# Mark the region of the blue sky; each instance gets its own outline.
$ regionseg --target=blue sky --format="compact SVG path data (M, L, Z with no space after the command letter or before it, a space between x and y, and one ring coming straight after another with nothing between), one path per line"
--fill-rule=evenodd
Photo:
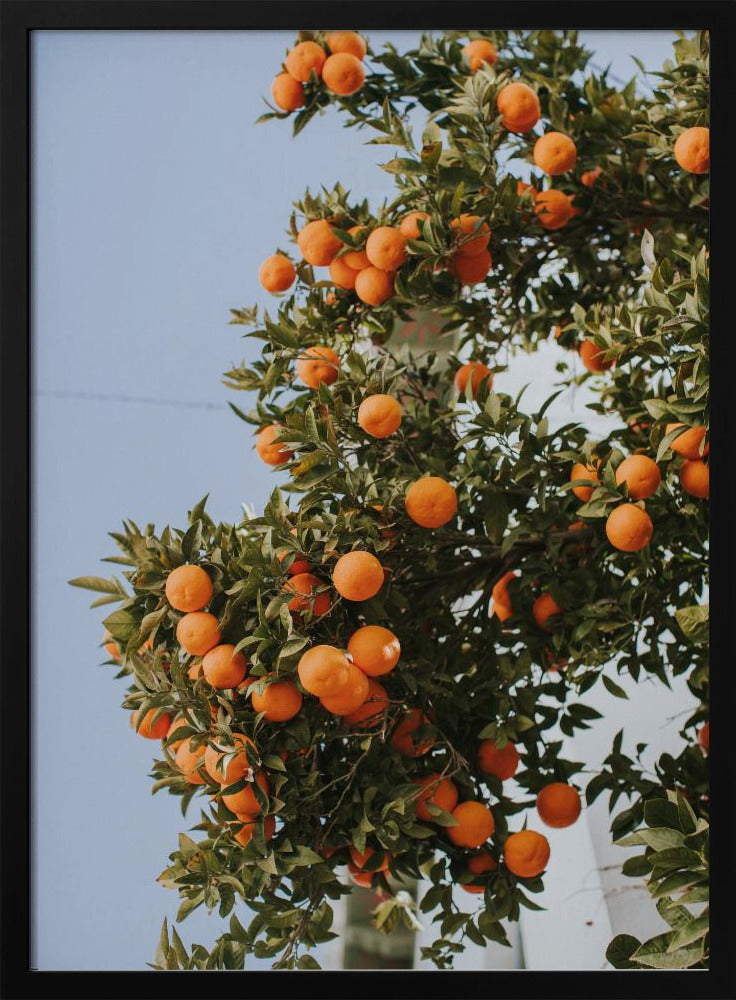
M182 525L189 507L208 492L212 516L229 521L239 518L241 501L261 508L278 479L253 454L249 429L229 412L220 373L258 349L227 324L229 308L267 302L256 280L259 263L278 245L284 246L290 203L305 191L339 181L358 195L377 200L390 191L390 178L375 165L388 157L381 147L364 146L361 133L342 128L335 113L314 121L295 141L283 123L253 124L294 33L276 32L33 32L33 146L34 636L34 966L43 969L141 969L152 959L162 918L176 913L177 897L155 884L180 831L197 821L196 811L182 821L177 798L151 794L147 774L156 745L132 734L119 706L124 687L101 662L101 612L89 612L87 595L66 585L71 576L109 571L98 559L115 551L105 532L118 529L122 518ZM598 63L627 80L635 71L631 52L655 69L672 53L670 32L582 32ZM222 928L220 919L197 912L179 928L185 941L210 944ZM399 50L415 42L416 32L390 33ZM374 48L390 36L369 32ZM248 409L246 396L229 398Z

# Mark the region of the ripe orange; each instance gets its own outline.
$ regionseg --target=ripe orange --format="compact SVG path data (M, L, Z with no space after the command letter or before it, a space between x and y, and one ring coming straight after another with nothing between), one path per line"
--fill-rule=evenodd
M541 117L541 109L539 100L534 90L527 85L519 82L515 82L506 85L499 92L496 98L497 110L502 117L501 124L509 131L516 133L526 133L534 127Z
M504 846L504 859L506 866L513 874L523 878L532 878L541 874L545 869L549 860L550 848L547 838L533 830L523 830L509 835Z
M473 874L479 875L489 871L495 871L498 867L497 861L489 851L484 851L470 857L467 862L467 870Z
M119 660L121 657L121 652L116 642L112 638L109 632L105 631L103 639L104 639L104 649L112 659Z
M201 746L192 750L190 739L185 739L178 748L175 755L175 761L177 766L185 776L189 783L196 785L202 785L206 784L205 778L201 776L200 769L205 753L205 747Z
M355 291L361 301L372 306L380 305L394 294L394 274L373 266L369 266L361 270L356 278Z
M350 845L349 850L354 866L362 871L371 857L377 852L371 847L366 845L364 851L359 851L354 845ZM387 871L389 867L389 856L387 852L383 852L383 854L380 865L374 870L381 871Z
M381 626L369 625L360 628L351 635L347 648L355 663L365 674L375 677L389 673L396 665L400 657L401 649L399 641L395 634L388 629Z
M408 239L421 239L421 234L418 223L422 221L430 218L429 213L421 211L412 211L405 216L400 223L399 230L402 235Z
M362 250L351 250L345 253L340 259L344 261L347 266L354 270L360 271L369 267L370 263L364 249ZM347 233L357 238L359 234L362 236L366 231L365 227L356 225L349 228Z
M172 720L165 737L170 752L175 755L179 748L190 736L184 735L179 739L168 742L176 733L179 729L189 728L193 728L187 720L182 716L178 716Z
M482 281L492 269L492 259L488 250L484 249L472 256L456 254L451 257L448 268L455 278L463 285L473 285Z
M252 787L256 782L265 795L269 795L269 783L265 772L262 768L255 774L255 781L251 781L240 791L222 796L222 801L230 811L240 817L251 819L262 811L262 806L258 801Z
M214 615L204 612L193 612L183 616L177 624L176 637L179 643L190 656L202 656L215 646L219 644L221 636L218 620Z
M329 265L329 274L332 281L337 287L346 290L354 290L356 279L359 271L352 268L345 262L345 256L335 258Z
M417 524L426 528L438 528L449 522L455 515L457 511L457 495L453 486L441 477L433 476L427 476L414 482L407 491L405 499L405 506L409 518Z
M257 820L251 819L245 822L235 834L235 840L244 847L252 840ZM274 815L267 815L264 820L264 838L267 843L273 838L275 831L275 824L276 820ZM241 824L233 824L234 829Z
M362 87L365 80L365 70L360 59L349 52L338 52L328 57L322 68L322 78L326 87L339 96L349 96L354 94Z
M620 487L624 482L627 486L629 498L640 500L651 497L659 487L661 480L661 474L656 462L644 455L636 454L628 457L619 465L616 471L616 482Z
M416 742L414 735L420 728L429 724L429 718L418 708L414 708L405 714L394 730L391 739L391 747L406 756L415 757L422 756L430 751L435 741L432 736L424 737L420 742Z
M340 364L339 356L330 348L325 346L314 346L307 349L297 363L297 374L301 381L310 388L317 389L323 383L328 386L334 383L338 377Z
M686 171L696 174L706 174L709 169L709 128L697 126L685 130L678 137L674 145L674 153L677 163Z
M520 760L520 756L514 743L508 741L502 748L498 748L493 739L485 739L480 743L477 753L477 762L479 770L486 775L492 775L503 781L513 777L517 770Z
M294 79L303 83L308 81L313 70L319 78L326 59L326 54L319 44L312 41L304 41L296 45L289 53L285 61L285 67L287 71Z
M609 515L606 522L606 535L613 546L621 551L630 552L638 551L648 545L653 533L653 525L651 519L645 510L631 503L623 503L615 508Z
M492 589L492 595L491 604L489 610L489 616L496 615L502 623L513 615L513 609L508 591L508 584L517 574L513 571L509 571L496 583Z
M532 608L532 615L537 625L546 631L552 631L552 627L547 625L548 620L552 615L561 614L565 610L561 608L550 594L545 592L540 595L535 601Z
M593 373L601 373L613 367L615 363L615 359L605 360L604 354L608 348L599 348L593 341L585 339L580 345L579 354L582 361L587 370Z
M553 231L564 227L577 212L572 203L574 198L557 189L552 188L535 193L534 198L535 202L534 211L538 218L540 225L547 230Z
M371 232L366 243L366 254L371 265L384 271L391 272L399 268L406 261L406 239L402 234L399 229L387 226L381 226Z
M670 445L671 450L689 460L696 460L707 455L709 451L709 445L706 444L701 455L700 448L706 433L706 427L698 426L687 428L685 424L670 423L666 425L666 435L678 427L686 428Z
M492 370L482 363L477 361L473 361L463 365L456 371L454 382L455 387L459 393L464 394L469 380L470 381L473 397L475 397L482 382L487 380L488 384L488 390L491 390L493 382L493 374Z
M292 285L296 277L296 271L292 262L284 254L274 254L266 259L262 264L259 271L259 279L263 288L272 293L277 293L285 291Z
M356 32L347 30L330 32L325 39L328 47L332 53L348 53L354 56L360 60L364 58L367 52L367 44L361 35Z
M237 687L245 677L247 669L247 660L242 652L235 653L235 646L231 644L220 644L208 651L204 656L202 662L202 667L205 679L215 688L221 690Z
M303 85L287 73L281 73L276 76L272 83L271 92L274 102L281 110L289 112L303 106L304 102Z
M398 401L393 397L386 394L374 394L364 398L359 407L357 416L359 425L365 432L373 437L381 439L391 435L399 428L402 418L402 408Z
M685 460L680 470L680 482L684 490L693 497L704 499L709 499L709 465L700 460Z
M167 599L172 608L185 612L199 611L207 605L213 597L214 591L212 582L206 571L202 567L191 565L184 565L176 568L170 572L166 580L165 593Z
M306 691L320 698L335 696L347 686L351 678L350 663L340 650L330 645L316 645L301 656L297 669L300 682Z
M346 684L336 694L320 697L321 705L333 715L348 716L357 711L365 702L369 694L369 685L367 676L353 663L348 664L348 678Z
M474 73L486 63L493 65L497 62L498 57L495 45L490 41L483 39L475 39L466 44L463 49L470 71Z
M704 723L697 733L697 742L706 756L709 752L709 721Z
M423 790L416 801L416 814L418 818L427 822L432 822L428 807L429 803L452 813L457 804L459 796L457 787L451 780L444 778L438 773L434 773L415 781Z
M581 176L581 183L587 187L593 187L596 183L602 172L602 168L598 166L593 169L582 173Z
M140 726L137 731L139 735L149 739L164 739L168 733L171 723L171 715L167 713L161 714L155 722L153 720L159 709L150 709L143 717ZM140 712L134 710L131 715L131 726L135 728Z
M314 616L318 617L325 614L330 610L332 603L330 594L326 591L319 593L315 593L319 589L325 587L325 582L310 573L298 573L285 582L282 591L297 594L288 604L289 610L297 613L311 609Z
M479 254L487 248L490 238L490 229L487 223L481 220L480 216L469 214L462 214L459 218L451 220L451 228L456 232L459 243L457 251L458 255L469 257ZM465 239L475 233L471 239Z
M295 453L281 443L275 443L275 439L284 428L280 425L274 424L262 428L257 434L255 448L257 454L267 465L278 466L284 464L292 459Z
M301 708L303 699L302 695L290 680L273 681L267 686L262 694L253 693L251 697L251 703L254 709L258 713L264 712L267 720L271 722L282 722L290 720L297 715Z
M536 806L540 817L545 824L554 828L562 828L572 825L577 819L581 811L581 801L579 793L571 786L563 782L553 782L543 787L537 795Z
M587 466L581 463L575 463L572 467L570 475L570 482L583 479L591 480L597 483L598 479L596 469L592 466ZM580 500L586 503L590 500L594 487L592 486L577 486L572 488L572 493Z
M533 149L533 155L534 163L546 173L552 176L556 176L572 170L576 163L577 153L575 143L570 137L558 132L549 132L537 139Z
M288 575L292 576L309 573L311 572L311 567L308 561L298 553L286 551L277 554L278 563L282 563L287 559L291 557L291 561L287 567L286 571Z
M340 239L332 233L329 222L323 218L309 222L298 234L297 243L304 259L314 266L326 266L330 264L344 245Z
M362 704L353 712L347 715L345 721L351 728L360 729L373 729L383 721L384 714L390 704L390 700L384 687L372 678L368 676L368 695Z
M257 756L256 747L252 740L241 734L233 734L232 744L215 741L217 745L211 744L207 745L204 756L204 763L205 769L213 781L222 785L231 785L245 777L251 770L246 751L248 747Z
M447 833L450 840L458 846L474 849L485 843L495 830L495 821L491 810L481 802L470 800L461 803L451 812L458 824L447 828Z
M378 559L370 553L362 551L353 551L340 557L333 568L332 577L333 584L338 593L347 600L354 601L362 601L370 599L378 593L384 582L384 571Z
M373 879L373 873L369 872L363 872L351 863L348 863L348 871L353 882L357 885L364 888L371 888Z

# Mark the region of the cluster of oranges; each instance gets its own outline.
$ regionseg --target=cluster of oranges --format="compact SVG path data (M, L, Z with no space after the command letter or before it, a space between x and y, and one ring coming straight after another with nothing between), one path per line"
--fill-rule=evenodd
M298 109L305 104L304 85L312 79L321 81L328 90L339 96L350 96L360 91L365 79L363 61L367 52L367 45L361 35L353 31L333 31L326 35L326 44L330 54L318 43L310 40L298 43L287 55L284 65L284 71L275 77L271 90L274 102L283 111L290 112Z

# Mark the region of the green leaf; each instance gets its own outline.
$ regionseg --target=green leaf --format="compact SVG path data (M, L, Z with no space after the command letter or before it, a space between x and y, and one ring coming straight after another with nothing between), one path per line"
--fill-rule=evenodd
M697 605L676 610L675 614L678 624L688 639L696 645L708 643L709 633L709 604L700 606Z
M635 953L640 946L639 940L628 934L619 934L611 940L606 951L606 958L613 967L619 969L628 969L637 967L636 963L631 960L631 956Z

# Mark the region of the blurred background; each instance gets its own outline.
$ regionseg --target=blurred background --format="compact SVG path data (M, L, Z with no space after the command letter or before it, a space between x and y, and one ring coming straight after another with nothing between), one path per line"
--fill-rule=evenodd
M258 347L228 324L230 306L270 305L257 280L258 265L277 247L288 248L285 232L292 199L337 182L375 203L391 192L391 177L376 166L393 155L384 147L363 145L369 134L344 129L336 112L314 120L294 141L289 123L253 124L296 32L66 31L32 33L33 406L33 966L43 970L141 970L153 959L163 916L173 921L179 900L155 883L180 832L198 821L196 801L183 819L176 799L163 793L151 798L148 774L156 745L134 735L120 706L124 681L114 681L101 646L104 610L88 612L89 594L67 586L68 578L86 574L109 575L112 567L98 561L116 551L106 532L118 530L122 518L181 526L191 506L208 492L211 516L233 522L244 502L260 510L280 477L255 457L250 429L229 411L220 375L234 364L254 357ZM610 845L606 804L601 799L571 829L546 831L553 850L541 912L524 911L521 925L511 931L514 948L471 949L458 959L457 968L604 969L605 947L615 932L649 936L660 926L644 889L617 874L626 852ZM586 698L606 716L574 740L572 759L600 762L619 728L651 746L651 757L678 746L677 730L690 702L684 689L641 684L631 702L613 699L603 691ZM342 938L314 952L324 967L420 967L419 948L434 937L432 928L390 940L369 929L367 913L375 903L368 891L357 890L335 916ZM671 55L672 32L582 31L596 67L609 66L616 80L627 82L637 71L632 54L655 70ZM551 393L561 349L549 342L538 353L512 359L497 388L512 394L528 381L527 410ZM200 909L178 928L186 944L212 944L224 922ZM558 399L550 418L589 420L584 389ZM400 50L415 45L420 32L370 32L374 49L390 39ZM459 905L475 907L476 899L460 892ZM269 962L248 959L246 967L269 968ZM248 400L228 397L247 410Z

